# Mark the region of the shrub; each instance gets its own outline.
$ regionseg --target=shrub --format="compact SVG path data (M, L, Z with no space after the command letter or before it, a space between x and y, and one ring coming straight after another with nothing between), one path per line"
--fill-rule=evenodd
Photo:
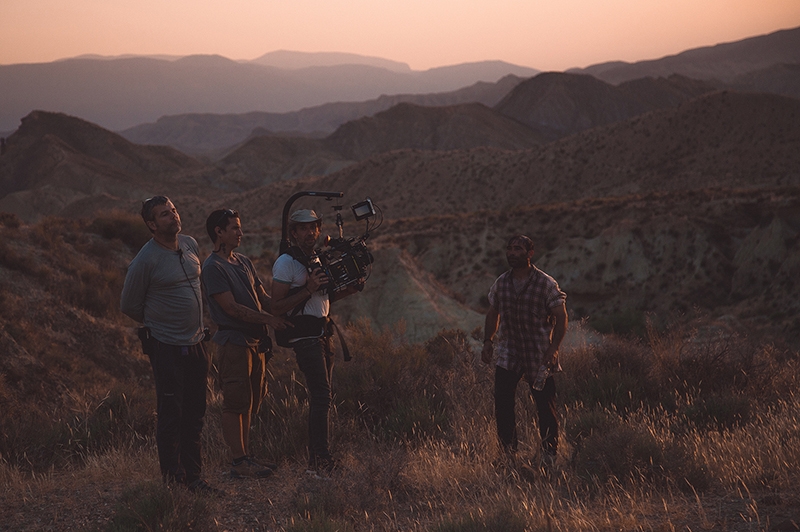
M133 485L126 489L115 506L114 516L105 529L109 532L120 532L150 530L188 531L207 530L212 529L209 517L210 506L203 498L193 496L182 490L171 490L163 482L153 481Z
M11 229L15 229L19 228L22 224L21 220L16 214L12 213L4 212L0 212L0 226L6 227Z
M140 216L120 211L113 211L99 216L92 221L87 228L87 231L99 235L108 240L117 239L124 243L132 250L139 250L152 236L149 230L143 222Z

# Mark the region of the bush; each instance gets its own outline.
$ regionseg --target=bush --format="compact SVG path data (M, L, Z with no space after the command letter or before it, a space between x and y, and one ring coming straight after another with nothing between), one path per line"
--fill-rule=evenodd
M115 507L114 517L104 530L114 532L166 530L171 531L193 531L213 529L209 520L210 507L203 498L192 496L188 492L169 489L163 482L152 481L133 485L124 491Z
M101 236L105 239L110 240L116 239L121 241L132 250L138 251L152 236L152 235L140 216L119 211L112 212L103 214L94 219L87 228L87 231Z
M11 229L15 229L19 228L22 224L21 220L16 214L12 213L4 212L0 212L0 226L6 227Z

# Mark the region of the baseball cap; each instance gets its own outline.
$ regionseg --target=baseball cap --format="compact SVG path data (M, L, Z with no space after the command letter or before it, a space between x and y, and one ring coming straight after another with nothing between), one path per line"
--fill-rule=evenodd
M310 209L301 209L293 212L289 218L290 222L295 223L321 222L322 217L318 215L314 210Z

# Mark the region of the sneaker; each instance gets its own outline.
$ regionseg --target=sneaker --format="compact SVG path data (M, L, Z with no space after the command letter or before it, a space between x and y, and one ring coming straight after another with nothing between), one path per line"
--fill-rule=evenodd
M269 462L263 462L259 460L258 460L252 456L248 456L249 459L254 463L264 468L271 469L273 472L278 470L278 464Z
M199 494L203 495L220 496L224 496L225 492L221 489L215 488L202 478L201 478L187 484L187 488L190 492Z
M249 457L245 455L238 464L234 461L232 464L230 473L232 478L265 478L273 474L273 470L267 466L262 465L253 460Z

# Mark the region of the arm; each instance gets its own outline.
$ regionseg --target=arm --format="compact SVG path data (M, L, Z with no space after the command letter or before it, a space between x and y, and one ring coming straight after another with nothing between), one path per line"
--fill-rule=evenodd
M290 325L287 321L282 318L273 316L265 312L256 311L236 302L231 291L214 294L211 296L220 306L225 313L238 320L250 323L263 324L269 325L276 329L283 329Z
M481 359L485 364L490 364L493 353L493 338L498 328L500 315L498 311L493 307L490 307L485 319L484 334L484 342L481 355Z
M545 365L551 366L556 359L560 345L565 335L568 323L568 318L566 308L563 303L559 306L554 308L550 311L556 320L551 339L551 343L546 352L543 361Z
M308 279L304 289L292 295L288 295L291 285L273 280L272 287L271 309L274 314L279 315L283 315L308 298L323 285L327 283L327 278L322 270L319 269L308 275Z
M144 303L148 285L145 273L140 264L134 261L129 267L124 283L123 289L121 294L120 307L121 312L138 322L142 323L144 319Z
M258 284L256 291L257 296L260 304L263 311L271 313L271 300L270 296L266 292L262 284Z

